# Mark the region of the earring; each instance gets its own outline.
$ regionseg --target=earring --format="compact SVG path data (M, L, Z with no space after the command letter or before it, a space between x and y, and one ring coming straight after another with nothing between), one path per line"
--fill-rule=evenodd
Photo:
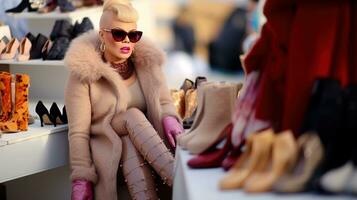
M100 45L100 50L103 54L105 50L105 45L103 41Z

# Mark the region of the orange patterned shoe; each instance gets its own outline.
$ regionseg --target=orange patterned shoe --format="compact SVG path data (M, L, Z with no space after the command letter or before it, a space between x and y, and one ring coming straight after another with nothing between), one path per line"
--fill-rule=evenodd
M28 127L29 107L28 97L29 91L30 78L28 75L22 74L16 74L15 91L16 89L15 98L15 108L14 112L12 116L8 121L0 123L0 130L7 133L23 131L27 131Z
M11 80L12 78L10 73L6 72L0 72L0 85L1 103L1 109L0 122L3 122L8 120L11 116L12 109L11 94Z

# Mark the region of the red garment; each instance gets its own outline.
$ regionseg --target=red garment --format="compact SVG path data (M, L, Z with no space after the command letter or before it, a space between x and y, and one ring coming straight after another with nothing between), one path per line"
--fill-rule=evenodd
M356 58L350 60L350 51L351 25L351 21L355 23L352 15L357 16L355 13L351 15L352 1L344 0L268 0L264 9L267 21L262 30L261 37L246 58L245 63L248 72L254 70L260 70L262 74L261 81L262 86L258 96L257 103L256 117L260 119L270 121L273 125L276 131L280 131L290 129L298 136L309 100L313 84L316 79L329 77L339 80L343 87L347 85L351 76L357 77L355 67L351 67L350 63L357 63ZM351 45L355 48L357 45Z
M357 3L356 1L352 1L351 15L351 33L350 38L351 36L350 45L350 54L349 52L350 60L350 72L349 70L350 78L350 82L353 84L357 84L357 33Z

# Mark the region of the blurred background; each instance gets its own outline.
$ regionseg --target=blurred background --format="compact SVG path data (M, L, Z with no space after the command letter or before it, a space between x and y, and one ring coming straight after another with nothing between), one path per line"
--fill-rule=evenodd
M240 56L247 52L257 38L261 24L265 21L262 10L263 1L253 0L157 0L153 1L145 0L133 0L133 4L138 10L140 15L139 24L139 28L144 32L145 36L149 37L163 48L168 54L166 73L171 87L178 87L185 78L193 79L197 76L205 76L212 81L238 81L242 79L243 75L243 69L240 60ZM22 38L31 28L25 20L17 19L5 14L5 10L13 7L19 4L22 0L0 0L0 21L10 26L12 35L18 38ZM94 26L98 28L98 23L93 21ZM72 0L73 4L82 0Z

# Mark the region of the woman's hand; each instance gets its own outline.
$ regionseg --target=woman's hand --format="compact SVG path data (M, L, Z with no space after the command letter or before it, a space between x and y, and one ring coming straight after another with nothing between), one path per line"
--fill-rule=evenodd
M165 134L171 146L174 148L176 147L176 139L177 135L182 134L184 130L182 126L175 117L169 116L165 116L162 121Z
M82 180L74 180L72 183L72 191L71 200L93 200L93 187L91 182L90 181Z

